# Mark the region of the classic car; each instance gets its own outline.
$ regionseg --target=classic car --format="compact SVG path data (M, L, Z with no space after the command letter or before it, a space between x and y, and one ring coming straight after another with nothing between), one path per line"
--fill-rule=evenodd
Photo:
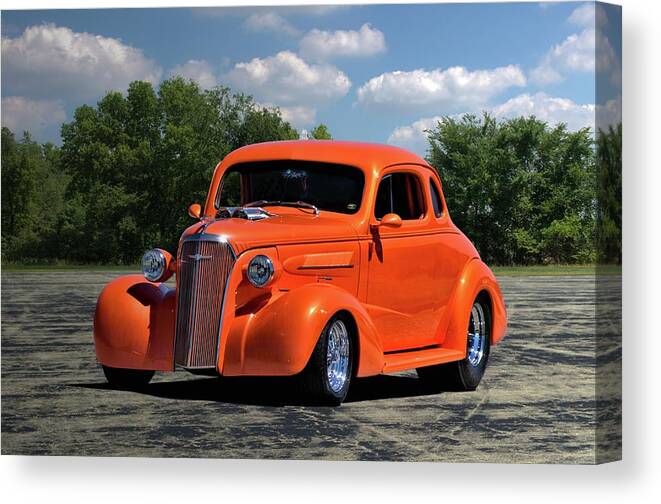
M197 221L182 233L175 256L160 248L146 252L142 260L143 275L124 275L110 282L100 293L93 322L96 355L111 385L128 388L147 385L155 371L186 370L193 373L229 376L297 376L311 402L338 406L346 397L351 383L357 378L415 369L424 387L475 390L485 371L492 347L504 337L507 325L505 305L497 280L468 239L452 222L438 174L423 158L393 146L349 142L304 140L253 144L233 151L216 166L204 207L193 203L187 211ZM177 276L174 288L165 282L173 275Z

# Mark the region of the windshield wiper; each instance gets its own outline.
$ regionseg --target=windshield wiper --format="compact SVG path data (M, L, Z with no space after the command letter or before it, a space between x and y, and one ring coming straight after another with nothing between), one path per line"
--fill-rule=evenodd
M319 215L319 210L317 206L303 201L290 201L268 200L257 200L259 201L250 202L242 206L247 207L251 207L274 206L295 207L304 208L310 209L314 211L315 215Z

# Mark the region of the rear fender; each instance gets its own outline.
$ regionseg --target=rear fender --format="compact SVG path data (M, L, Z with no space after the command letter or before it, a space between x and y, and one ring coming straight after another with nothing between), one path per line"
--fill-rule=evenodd
M175 290L162 283L153 283L148 281L141 275L126 275L113 280L102 291L97 302L94 320L94 341L97 358L101 364L117 368L173 371L173 356L175 317Z
M492 321L491 344L495 346L505 335L507 326L506 309L500 288L496 279L489 267L476 257L467 264L460 278L450 307L448 327L443 346L461 351L466 352L466 340L471 308L475 299L481 291L486 291L491 299L491 315Z
M291 291L274 293L270 300L256 311L236 317L227 338L222 367L222 374L227 376L238 375L295 375L304 369L323 329L333 315L341 311L347 311L355 322L357 329L358 357L357 376L368 376L380 373L384 363L382 348L374 326L365 310L355 297L346 291L333 285L318 283L311 283Z

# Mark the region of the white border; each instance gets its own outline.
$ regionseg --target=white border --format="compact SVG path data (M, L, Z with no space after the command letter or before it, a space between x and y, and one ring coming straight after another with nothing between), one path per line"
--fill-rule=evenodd
M0 457L0 491L6 502L123 502L244 502L258 499L265 502L412 502L536 502L660 502L661 448L660 388L658 375L659 301L659 249L661 168L659 115L661 82L658 62L661 37L659 1L627 0L623 1L624 90L624 262L624 461L599 467L405 463L348 463L281 461L25 457ZM52 2L27 0L7 2L0 2L1 9L14 8L136 6L186 6L185 1L70 1ZM198 0L191 5L227 5L242 3ZM256 4L301 3L260 0ZM366 0L348 3L374 3Z

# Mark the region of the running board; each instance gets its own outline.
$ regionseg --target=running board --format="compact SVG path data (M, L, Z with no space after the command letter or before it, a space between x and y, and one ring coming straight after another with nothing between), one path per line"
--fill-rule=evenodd
M451 349L436 347L417 350L400 352L385 355L385 362L382 373L390 373L410 369L461 360L465 358L465 354L460 351Z

